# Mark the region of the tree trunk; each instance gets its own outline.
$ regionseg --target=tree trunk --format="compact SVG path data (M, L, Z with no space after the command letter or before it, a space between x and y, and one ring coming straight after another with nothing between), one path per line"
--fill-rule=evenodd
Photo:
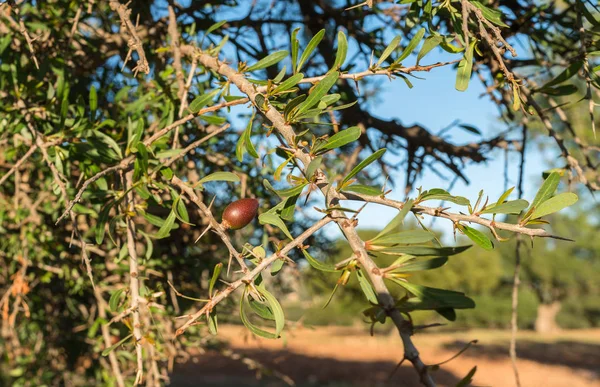
M537 315L535 323L535 331L539 333L546 333L558 331L560 329L556 323L556 316L559 312L561 307L561 302L557 301L550 304L539 304L537 311Z

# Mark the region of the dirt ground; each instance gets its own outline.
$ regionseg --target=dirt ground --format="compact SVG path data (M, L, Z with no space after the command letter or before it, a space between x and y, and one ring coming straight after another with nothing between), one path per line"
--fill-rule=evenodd
M209 351L176 368L172 380L174 386L285 386L283 379L267 375L269 370L287 376L299 386L419 386L418 379L410 364L405 363L389 378L401 356L401 342L395 334L377 334L371 338L364 329L343 327L295 328L287 331L286 336L279 340L258 339L241 326L219 326L219 336L231 344L233 353L226 356L216 351ZM523 387L577 387L600 386L600 330L562 332L541 336L531 332L520 332L518 347L520 376ZM504 331L479 330L456 333L432 333L416 335L414 340L426 364L436 364L449 359L475 338L479 341L459 357L444 364L433 374L436 380L441 386L455 386L473 367L478 366L472 386L514 386L514 377L510 360L507 355L509 334ZM257 370L248 369L256 366L257 361L266 368L260 380L256 379Z

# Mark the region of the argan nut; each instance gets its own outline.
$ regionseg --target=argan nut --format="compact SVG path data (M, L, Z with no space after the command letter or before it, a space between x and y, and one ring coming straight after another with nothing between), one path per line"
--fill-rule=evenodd
M227 229L237 230L246 226L256 217L259 204L258 200L251 198L244 198L231 203L226 207L223 213L221 225Z

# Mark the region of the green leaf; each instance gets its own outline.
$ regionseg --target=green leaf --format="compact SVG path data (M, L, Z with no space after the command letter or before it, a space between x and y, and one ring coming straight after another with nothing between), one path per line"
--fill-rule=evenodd
M208 315L207 324L209 332L213 335L217 335L218 331L218 320L217 316L216 311L214 308Z
M264 319L274 321L274 317L273 313L269 307L269 306L264 303L260 301L258 301L251 297L248 297L248 303L249 305L256 314L260 317Z
M399 254L407 254L417 256L449 256L461 253L471 247L469 244L465 246L447 247L414 246L395 246L380 250L376 251L379 253L392 254L392 255Z
M359 194L373 196L377 196L382 194L382 189L378 187L374 187L365 185L357 184L352 184L352 185L344 187L342 191L347 192L354 192Z
M275 190L279 197L286 198L299 195L308 184L309 183L305 182L287 189L281 190Z
M119 145L117 143L112 137L106 134L99 131L94 131L94 135L102 142L106 144L112 149L113 149L120 159L124 158L123 157L122 152Z
M442 36L438 35L433 35L426 38L421 49L418 54L416 63L417 65L419 64L421 59L426 55L433 49L439 45L444 39Z
M473 126L464 124L460 124L459 127L463 128L465 130L470 132L474 134L480 135L482 134L480 130L479 130Z
M469 309L476 307L473 300L464 295L464 293L441 289L427 287L402 281L398 281L397 284L403 287L412 294L422 301L437 303L435 309L442 308Z
M310 180L314 174L318 169L320 166L322 162L322 156L318 156L311 160L311 161L306 169L306 171L305 175L308 180Z
M379 67L394 51L398 46L400 42L401 38L400 36L396 36L385 49L376 64L376 67Z
M134 335L132 334L130 334L128 335L117 343L107 348L102 352L102 356L106 356L110 353L115 349L120 346L128 340Z
M470 204L470 202L467 198L459 196L454 196L443 190L439 189L433 189L423 193L420 198L420 202L431 200L439 200L452 202L461 205L466 206Z
M379 236L371 240L372 245L381 245L404 244L413 244L424 243L428 242L434 238L434 236L432 233L422 230L407 230L394 233L384 234L386 235Z
M276 94L282 92L287 91L291 89L295 86L304 78L304 74L299 73L294 75L293 75L287 79L275 88L272 92L272 94Z
M582 67L584 62L580 60L575 62L574 62L556 77L554 79L542 86L542 89L548 88L559 84L569 79L578 73Z
M487 208L480 213L483 214L494 213L505 214L519 214L523 210L528 207L529 203L526 200L520 199L516 200L510 201L500 204L496 204Z
M414 272L434 269L445 265L448 260L448 257L439 257L431 259L422 261L413 261L406 264L395 270L399 272Z
M297 63L299 46L299 42L297 38L296 39L297 34L301 27L297 27L299 28L294 29L291 35L291 48L292 54L291 52L292 62L292 69L294 74L298 71L297 67Z
M271 266L271 275L274 276L282 269L284 265L284 261L280 259L277 259Z
M288 238L292 240L294 239L290 232L285 224L278 215L272 213L268 213L259 214L259 220L260 224L270 224L275 226L279 228Z
M477 366L474 366L464 378L460 380L456 386L457 387L465 387L470 386L473 380L473 376L474 376L477 370Z
M273 53L262 59L253 65L247 68L247 71L251 72L269 67L279 62L288 56L289 52L285 50L281 50Z
M257 287L258 290L268 303L273 314L275 321L276 328L275 332L278 338L284 327L285 323L285 318L283 310L280 304L276 298L269 292L264 288L264 284L260 285L262 286Z
M208 35L222 26L227 22L226 20L222 20L212 25L205 31L205 35Z
M531 204L531 209L536 208L542 203L547 200L553 195L557 188L560 181L560 175L556 172L552 172L546 179L536 194L535 198Z
M367 299L371 304L378 305L379 303L376 295L370 283L365 277L362 272L362 270L357 270L356 272L359 284L364 294Z
M115 312L117 312L121 300L121 296L122 296L125 290L124 287L113 292L109 300L109 307L110 311Z
M466 91L468 87L470 81L473 63L473 53L476 41L477 40L473 39L465 53L464 57L459 63L457 71L455 88L459 91Z
M173 228L173 227L176 217L175 211L172 209L167 218L155 236L156 239L161 239L166 237L169 236L170 232Z
M324 143L318 146L313 152L321 152L341 147L357 140L362 134L361 130L358 126L354 126L344 130L343 130L335 134Z
M565 208L574 204L578 201L578 196L573 193L561 193L541 203L533 212L530 219L537 219L542 217L559 211Z
M313 36L313 37L309 42L306 48L301 55L300 60L297 67L297 71L300 71L302 67L306 62L309 58L312 53L321 41L323 38L325 33L325 29L323 29Z
M95 229L95 239L97 245L101 245L104 239L105 234L105 230L106 224L108 220L110 210L115 202L109 201L102 209L99 213L97 223Z
M332 68L337 70L341 68L346 58L348 46L346 36L343 31L339 30L337 35L338 49L337 47L336 57Z
M337 272L334 265L326 264L322 262L317 260L310 255L306 249L302 249L302 252L304 256L310 265L314 268L321 271L328 272Z
M240 317L243 324L254 334L261 337L272 339L278 339L279 335L259 328L252 323L247 316L244 306L246 304L245 300L247 295L247 289L245 289L243 295L240 300Z
M222 270L223 265L222 263L218 263L215 267L213 273L213 274L209 283L209 297L212 297L213 293L214 286L216 283Z
M280 83L283 78L284 77L286 73L287 67L284 65L281 70L273 80L274 83L276 84Z
M396 217L393 218L386 226L374 239L379 238L389 233L398 229L403 222L406 216L410 211L412 207L414 202L412 199L408 199L403 206L401 210Z
M283 204L283 209L281 209L280 216L283 220L289 221L293 221L294 217L294 213L296 208L296 203L299 197L299 195L294 195L296 196L291 196L287 198L282 202Z
M489 21L499 26L503 27L508 28L509 26L505 24L502 20L503 13L499 10L488 8L478 1L471 0L470 2L475 6L481 10L484 17Z
M89 98L90 116L92 120L95 120L96 113L98 102L97 92L95 86L91 85L89 93Z
M500 197L496 203L496 204L500 204L504 203L510 194L511 194L515 187L513 186L504 192Z
M459 225L458 228L470 239L475 243L484 249L489 251L493 250L493 243L485 234L478 230L468 226L464 225Z
M320 100L324 97L335 84L337 81L339 76L339 72L334 71L327 74L318 84L304 101L299 105L295 116L298 116L306 112L313 107L318 104Z
M197 113L211 102L220 90L221 89L216 89L210 92L211 93L201 95L195 98L190 104L188 108L193 114Z
M423 37L425 33L425 28L421 28L413 37L401 55L396 59L394 63L400 63L410 55L418 45Z
M246 149L251 156L255 158L259 158L259 156L254 146L251 141L251 136L252 126L255 115L254 111L253 114L249 121L247 126L243 134L244 140L244 144Z
M239 182L240 180L239 176L231 172L215 172L206 176L199 180L198 184L203 184L207 182L214 181L220 181Z
M369 165L381 157L386 152L386 148L382 148L372 154L361 162L355 167L351 171L342 181L340 184L340 188L344 186L344 184Z

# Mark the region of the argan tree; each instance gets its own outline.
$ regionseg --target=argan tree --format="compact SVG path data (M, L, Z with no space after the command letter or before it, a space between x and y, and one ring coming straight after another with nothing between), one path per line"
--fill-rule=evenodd
M443 247L426 226L426 218L445 218L447 232L463 233L482 249L490 250L502 231L522 240L555 237L543 229L546 216L573 204L578 198L567 190L598 190L597 147L584 141L578 131L595 132L594 112L600 80L596 74L599 18L595 3L583 0L551 2L446 0L442 1L257 1L213 0L189 2L163 1L6 1L0 5L0 202L2 378L17 385L166 384L175 361L186 355L188 347L205 345L222 320L234 313L256 335L277 339L285 326L285 314L277 299L278 289L265 281L302 258L318 269L339 271L341 283L356 275L365 296L365 314L375 323L393 321L405 347L398 357L411 363L423 385L434 386L434 367L421 357L411 338L415 331L411 312L431 309L452 321L457 310L476 306L465 294L448 289L426 287L407 279L406 273L437 268L467 246ZM466 91L470 82L481 82L507 129L490 138L467 144L453 143L427 128L373 115L367 105L377 86L372 80L390 80L409 97L412 77L424 77L444 66L455 69L457 90ZM429 171L469 181L463 170L466 163L483 163L495 148L521 154L519 195L508 191L498 199L475 193L486 184L478 181L471 199L455 196L441 188L414 189L419 176ZM534 198L521 199L525 148L531 127L543 128L561 153ZM356 232L356 214L343 205L348 200L385 206L399 213L377 236L364 242ZM312 257L328 249L323 227L339 227L353 253L332 267ZM566 108L586 105L584 123L576 128L567 119ZM446 63L430 63L428 53L443 49L456 58ZM417 218L419 227L399 230L408 215ZM390 188L406 193L406 201L389 199ZM393 256L392 263L383 267L373 253ZM521 214L513 223L499 221L503 214ZM399 183L392 178L402 168L407 180ZM569 183L556 194L561 179ZM244 227L258 212L258 222ZM435 207L441 201L454 207Z

